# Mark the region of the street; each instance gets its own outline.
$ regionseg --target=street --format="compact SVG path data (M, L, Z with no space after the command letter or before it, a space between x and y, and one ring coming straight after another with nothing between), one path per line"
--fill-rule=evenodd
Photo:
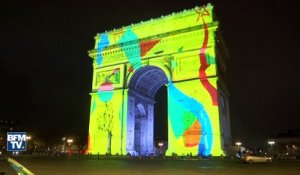
M218 175L222 174L223 175L296 175L300 174L300 161L275 161L270 164L246 164L237 160L167 160L157 159L153 160L149 159L142 160L138 159L115 159L111 160L107 159L92 159L73 157L16 157L15 159L36 175L81 175L118 174L126 175L124 174L137 175L141 174L145 175L149 174L162 175L172 175L176 174L180 175L187 174L191 175L195 174Z

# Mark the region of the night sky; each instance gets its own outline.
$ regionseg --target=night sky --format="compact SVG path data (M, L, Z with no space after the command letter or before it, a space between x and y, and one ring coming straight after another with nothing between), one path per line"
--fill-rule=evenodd
M206 4L209 1L192 0L118 1L114 0L88 1L57 1L42 2L2 0L0 4L0 118L22 122L25 127L38 130L78 135L87 135L89 118L90 97L92 74L92 62L86 52L94 46L94 36L98 33L168 14ZM231 122L233 141L240 139L245 145L255 143L264 144L269 134L273 134L290 129L300 129L299 86L299 45L299 6L288 1L271 0L263 1L227 1L210 2L214 5L217 17L220 22L222 32L231 57L228 63L228 86L230 93L230 100Z

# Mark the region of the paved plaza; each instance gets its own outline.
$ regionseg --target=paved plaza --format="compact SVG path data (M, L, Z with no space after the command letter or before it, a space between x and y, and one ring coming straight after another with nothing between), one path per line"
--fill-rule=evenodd
M155 160L147 159L104 159L91 159L75 157L19 157L14 158L22 164L36 175L103 175L109 175L120 174L124 175L128 174L133 175L178 175L197 175L201 174L210 175L300 175L300 161L275 161L270 164L246 164L236 160L171 160L153 159ZM0 165L1 166L5 165L4 164L3 160Z

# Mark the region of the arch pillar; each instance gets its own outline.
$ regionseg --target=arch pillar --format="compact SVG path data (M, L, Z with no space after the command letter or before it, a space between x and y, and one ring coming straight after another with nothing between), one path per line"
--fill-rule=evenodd
M147 130L146 139L147 137L146 144L146 152L149 154L153 154L154 152L154 103L153 103L149 101L147 104L148 114L148 116L147 121L148 119L147 126Z
M154 104L155 102L151 99L145 97L133 91L128 91L128 97L127 128L126 151L129 153L134 155L139 154L154 154ZM138 105L142 102L145 109L145 114L141 114L136 110L139 110Z
M127 126L126 143L126 151L131 154L133 154L135 150L134 149L134 140L135 122L135 115L133 111L135 111L135 97L128 95L128 105L127 122Z

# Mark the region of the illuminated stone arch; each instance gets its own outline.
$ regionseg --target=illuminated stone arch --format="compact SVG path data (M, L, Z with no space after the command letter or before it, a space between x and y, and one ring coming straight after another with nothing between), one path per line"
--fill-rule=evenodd
M170 15L157 19L148 21L95 35L95 48L89 51L89 55L93 60L93 79L91 97L91 103L88 146L87 151L93 154L103 154L110 153L114 155L119 154L144 154L153 153L153 108L154 102L153 98L158 88L166 84L167 88L168 128L168 148L166 155L178 154L209 155L220 155L225 153L221 150L226 145L230 145L230 129L228 105L228 94L222 79L226 69L225 59L227 58L222 40L218 32L218 22L213 19L213 6L209 4L207 6L199 7ZM137 132L137 128L142 126L144 130ZM222 105L218 104L222 97Z

